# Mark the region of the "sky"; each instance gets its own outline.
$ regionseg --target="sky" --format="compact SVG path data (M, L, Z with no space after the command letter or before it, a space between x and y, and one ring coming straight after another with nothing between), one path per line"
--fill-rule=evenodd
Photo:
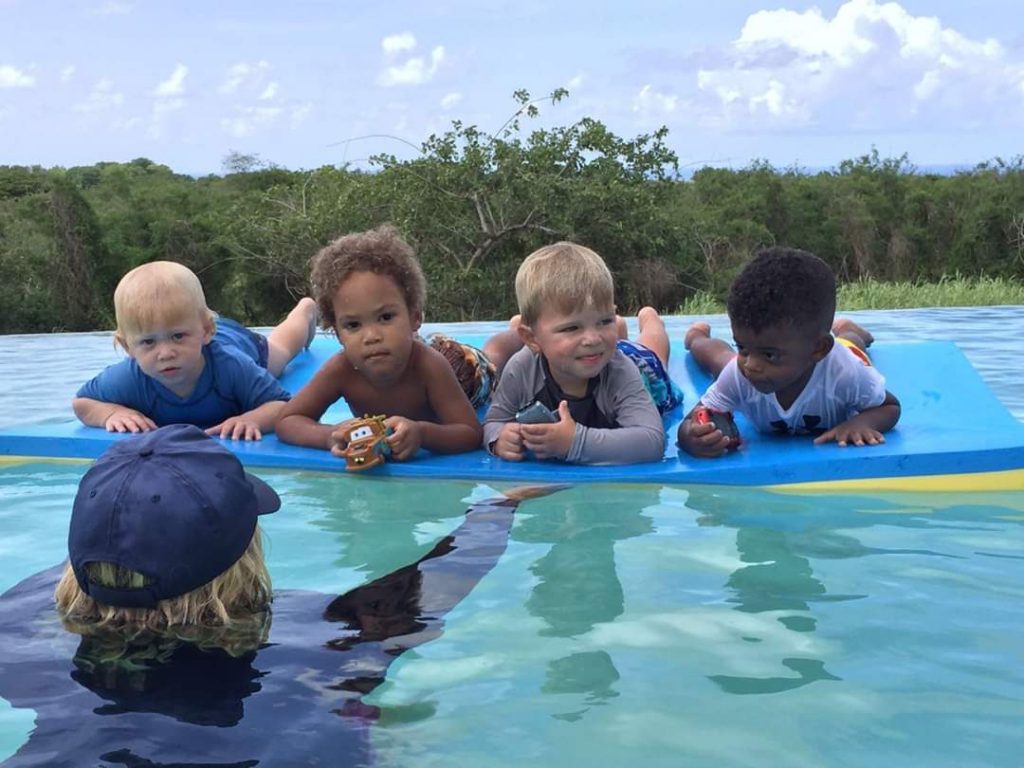
M512 92L524 87L536 98L565 87L571 95L558 104L541 103L537 127L568 125L583 117L597 118L624 139L665 127L683 170L708 165L742 167L758 159L780 167L828 168L876 149L884 158L906 154L917 167L973 164L1021 155L1024 124L1024 26L1019 21L1019 0L852 0L813 3L800 0L633 0L627 3L572 0L433 0L429 2L170 0L0 0L0 165L72 166L145 157L187 174L221 173L228 152L258 155L261 161L297 170L349 163L362 168L377 151L409 158L430 134L444 132L455 118L493 134L516 110Z

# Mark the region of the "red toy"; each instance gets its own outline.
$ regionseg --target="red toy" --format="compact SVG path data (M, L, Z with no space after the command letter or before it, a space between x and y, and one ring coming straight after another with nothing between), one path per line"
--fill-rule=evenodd
M693 412L691 416L695 423L702 424L713 424L729 441L728 450L736 450L743 441L731 413L713 410L704 406L698 406Z

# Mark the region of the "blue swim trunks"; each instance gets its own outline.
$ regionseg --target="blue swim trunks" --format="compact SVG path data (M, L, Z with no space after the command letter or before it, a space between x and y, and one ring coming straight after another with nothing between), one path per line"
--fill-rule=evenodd
M656 406L660 414L664 414L681 404L683 400L682 393L676 384L672 381L658 356L652 351L643 345L629 340L619 340L617 346L638 368L641 373L644 384Z
M223 342L240 350L250 357L262 368L267 368L269 356L268 340L265 336L250 330L236 321L222 316L217 316L217 334L222 337Z

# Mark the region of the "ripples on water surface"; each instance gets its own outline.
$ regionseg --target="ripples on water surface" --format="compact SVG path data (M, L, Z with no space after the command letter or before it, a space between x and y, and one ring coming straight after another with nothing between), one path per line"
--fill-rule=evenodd
M1024 703L1024 501L1021 494L798 496L756 490L642 486L577 487L520 506L507 552L451 617L443 636L400 658L370 700L385 709L374 735L380 764L391 766L606 766L617 765L824 766L1019 766ZM414 560L457 525L467 501L494 493L484 485L383 480L280 471L264 473L285 498L285 508L267 521L274 586L339 593ZM61 559L64 552L69 506L84 466L37 463L0 468L0 589ZM107 334L0 338L1 418L8 422L67 418L67 401L77 384L114 357ZM853 314L883 339L951 339L959 342L993 389L1018 417L1024 417L1021 307ZM12 711L0 702L0 759L16 749L32 728L31 712ZM721 317L710 318L719 334L728 331ZM495 326L460 326L481 333Z

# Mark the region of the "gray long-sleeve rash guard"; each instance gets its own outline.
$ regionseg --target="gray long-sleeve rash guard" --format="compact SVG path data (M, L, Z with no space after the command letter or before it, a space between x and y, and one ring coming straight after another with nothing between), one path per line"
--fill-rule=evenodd
M577 423L574 439L565 460L571 463L606 464L634 463L660 460L664 454L664 424L642 380L636 365L619 350L601 372L594 392L595 404L608 420L618 424L616 428L596 428ZM517 411L531 404L546 384L542 357L525 347L510 358L503 371L484 421L484 446L490 453L505 423L513 421Z

